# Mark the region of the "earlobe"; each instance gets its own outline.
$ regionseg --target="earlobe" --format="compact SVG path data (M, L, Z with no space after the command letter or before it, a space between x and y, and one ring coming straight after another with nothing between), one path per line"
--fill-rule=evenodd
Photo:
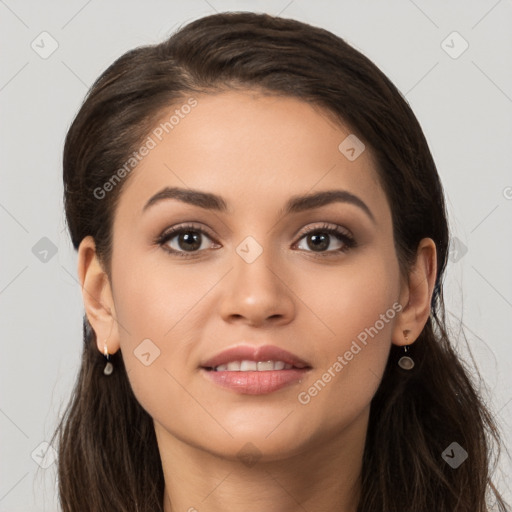
M78 276L81 284L84 307L88 320L96 335L98 349L103 355L105 342L107 342L109 355L115 353L119 348L119 334L116 321L114 305L110 282L107 274L103 268L97 254L94 240L91 236L87 236L81 241L78 251Z
M411 344L418 338L426 323L430 314L431 301L437 274L437 255L436 246L433 240L429 238L423 238L418 245L415 263L409 273L408 282L404 283L401 295L403 308L394 327L392 340L395 345L403 346Z

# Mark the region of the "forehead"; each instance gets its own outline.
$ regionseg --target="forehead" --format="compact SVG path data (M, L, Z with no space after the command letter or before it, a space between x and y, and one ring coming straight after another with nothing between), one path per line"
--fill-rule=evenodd
M231 91L215 94L200 94L168 107L145 140L151 148L132 172L122 192L119 208L141 212L146 201L163 187L172 186L208 191L225 197L230 211L259 210L268 205L279 209L289 196L320 190L342 188L363 198L365 202L372 203L377 215L382 215L387 208L387 202L379 182L373 158L369 149L359 144L349 128L337 123L320 108L295 98L260 94L252 91ZM347 146L355 151L346 153Z

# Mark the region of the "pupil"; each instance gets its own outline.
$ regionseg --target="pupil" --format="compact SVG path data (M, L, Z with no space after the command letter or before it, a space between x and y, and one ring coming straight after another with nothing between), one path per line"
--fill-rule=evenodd
M310 236L308 240L308 245L310 249L327 249L329 245L329 235L323 234L315 234Z
M198 232L188 231L183 233L179 237L179 244L181 248L187 250L192 250L197 249L201 246L200 235Z

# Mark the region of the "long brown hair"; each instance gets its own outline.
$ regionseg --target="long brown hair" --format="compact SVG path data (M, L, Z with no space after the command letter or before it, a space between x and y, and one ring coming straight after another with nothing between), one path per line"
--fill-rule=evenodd
M352 130L371 150L392 211L396 251L402 272L408 272L421 238L431 237L437 245L438 273L428 321L410 351L417 365L410 371L401 370L397 363L399 348L393 345L382 381L372 402L363 462L362 489L358 512L487 512L492 498L503 512L506 506L491 482L494 447L500 447L497 428L479 393L474 371L465 365L452 348L446 328L443 298L443 278L447 257L449 235L442 186L425 137L410 107L392 83L371 61L333 33L297 21L248 12L216 14L191 22L162 43L130 50L111 65L93 85L67 134L63 160L64 198L68 226L75 250L86 235L94 237L99 257L110 274L113 213L127 175L102 199L96 193L141 145L165 108L195 94L242 88L297 98L317 106ZM164 479L152 419L136 400L127 377L120 350L111 358L116 370L111 376L103 376L104 356L97 350L95 333L84 316L84 342L81 369L68 407L57 430L59 489L63 512L154 512L163 510ZM468 453L468 459L454 470L441 455L455 441Z

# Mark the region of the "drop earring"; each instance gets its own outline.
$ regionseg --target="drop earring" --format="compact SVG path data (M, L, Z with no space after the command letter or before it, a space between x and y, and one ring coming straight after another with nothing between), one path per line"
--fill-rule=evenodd
M399 359L398 364L402 369L407 370L411 370L414 366L415 365L414 361L411 357L407 355L409 347L406 345L402 348L404 348L404 355ZM404 337L407 342L408 340L408 333L411 331L404 331Z
M110 361L110 356L108 352L107 344L107 340L106 338L104 345L104 356L107 361L103 371L104 375L108 376L112 374L113 370L113 365Z

